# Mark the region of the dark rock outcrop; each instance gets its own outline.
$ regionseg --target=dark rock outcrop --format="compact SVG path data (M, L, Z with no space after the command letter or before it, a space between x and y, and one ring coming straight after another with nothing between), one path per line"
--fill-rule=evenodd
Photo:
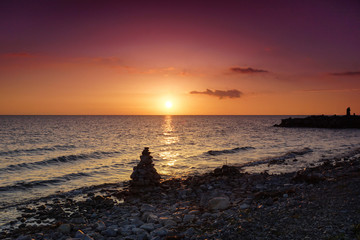
M337 115L331 116L326 116L323 115L319 116L311 116L303 118L292 118L282 119L281 123L280 124L276 124L273 126L278 127L295 127L318 128L360 128L360 116L352 115L354 116L335 116Z

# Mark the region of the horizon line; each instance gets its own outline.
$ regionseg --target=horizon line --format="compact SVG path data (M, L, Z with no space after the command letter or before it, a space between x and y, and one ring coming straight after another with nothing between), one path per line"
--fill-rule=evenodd
M319 116L324 115L330 116L337 115L341 116L347 114L0 114L0 116L311 116L315 115Z

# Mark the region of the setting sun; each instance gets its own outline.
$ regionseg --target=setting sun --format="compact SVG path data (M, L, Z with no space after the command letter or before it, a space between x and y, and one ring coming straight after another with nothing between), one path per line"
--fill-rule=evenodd
M166 101L165 103L165 107L169 109L172 108L173 105L171 101Z

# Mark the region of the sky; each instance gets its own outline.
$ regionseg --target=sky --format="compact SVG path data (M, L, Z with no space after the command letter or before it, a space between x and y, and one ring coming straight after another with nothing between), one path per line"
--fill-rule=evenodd
M0 115L161 115L165 114L184 115L278 115L345 114L346 108L351 107L352 112L360 114L360 1L356 0L248 1L141 1L77 0L27 1L5 0L0 2Z

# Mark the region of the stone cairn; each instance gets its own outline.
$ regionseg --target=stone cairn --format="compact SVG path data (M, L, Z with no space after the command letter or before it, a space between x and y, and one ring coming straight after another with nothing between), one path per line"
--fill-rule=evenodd
M130 177L131 177L132 181L130 186L133 187L144 187L144 188L158 185L161 178L154 167L153 161L151 156L149 151L149 147L145 147L140 157L140 161L136 167L134 167L133 172Z

